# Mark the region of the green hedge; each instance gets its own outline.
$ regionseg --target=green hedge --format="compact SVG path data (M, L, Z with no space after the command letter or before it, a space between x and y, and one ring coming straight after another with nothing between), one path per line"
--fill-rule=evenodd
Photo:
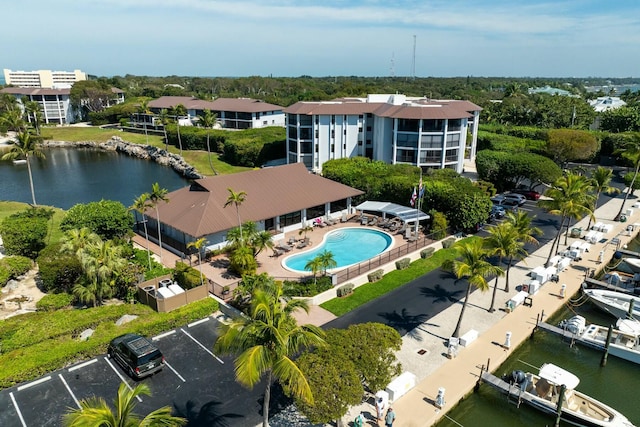
M353 293L354 288L354 284L350 283L341 286L337 288L336 289L336 293L337 297L342 297L347 296Z
M310 280L301 282L299 281L291 281L287 280L283 282L284 296L307 297L311 297L323 292L333 287L331 277L327 276L317 277L316 281Z
M395 263L397 270L402 270L408 268L411 262L410 258L404 258L399 260Z
M36 313L18 316L6 320L0 323L0 340L2 344L0 358L0 388L4 388L36 378L52 371L105 353L110 340L119 335L131 332L151 336L164 332L208 316L219 308L217 302L210 297L167 313L156 313L147 306L136 305L104 306L90 309ZM125 314L136 314L139 318L120 326L116 326L114 321ZM78 333L90 327L96 331L88 341L77 341Z
M379 269L367 275L369 283L370 282L374 282L380 280L384 275L384 271L383 269Z
M422 259L425 259L431 257L435 251L435 248L431 247L429 247L422 250L421 249L420 255Z
M59 293L57 294L47 294L36 303L36 308L41 311L54 311L69 307L74 302L74 296L70 294L66 293Z
M454 237L450 237L442 241L442 245L444 249L448 249L449 248L455 243L456 239Z
M0 286L4 286L9 280L14 279L28 272L33 266L32 260L23 256L11 256L0 259Z
M201 280L200 271L184 263L180 262L176 262L176 265L173 274L173 278L184 290L192 289L196 287L201 285L203 280L206 284L207 280L208 280L204 274L202 276L202 282Z

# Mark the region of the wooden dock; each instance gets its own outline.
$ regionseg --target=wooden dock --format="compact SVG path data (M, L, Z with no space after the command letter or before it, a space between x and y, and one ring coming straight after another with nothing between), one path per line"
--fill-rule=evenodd
M627 294L634 294L634 288L625 288L610 284L606 282L591 278L585 278L584 281L589 287L593 287L602 288L610 290Z
M601 351L605 350L604 346L599 345L592 342L587 341L583 340L580 336L573 333L565 329L560 328L543 322L537 324L537 328L553 333L560 336L565 340L570 341L571 347L575 343L583 345L587 347Z
M487 384L494 388L503 394L507 395L509 402L515 404L518 408L522 402L523 403L531 404L532 400L531 396L527 393L523 392L519 386L508 383L489 372L483 372L481 375L482 382Z
M640 253L632 251L630 251L626 249L617 249L616 252L618 252L624 255L630 256L631 257L640 258Z

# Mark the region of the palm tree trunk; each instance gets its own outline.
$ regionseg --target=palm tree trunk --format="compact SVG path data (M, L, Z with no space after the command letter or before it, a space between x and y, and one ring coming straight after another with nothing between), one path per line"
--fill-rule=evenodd
M159 253L161 264L162 262L162 248L161 231L160 224L159 211L156 203L155 209L156 213L157 227L158 235L159 249L160 247Z
M180 152L180 156L182 156L183 152L181 140L180 127L179 122L179 118L177 118L177 131L179 146Z
M168 151L168 135L166 129L166 125L163 124L164 137L165 141L165 151L169 152Z
M240 238L240 240L244 243L242 228L242 225L239 213L239 208L236 204L237 215L239 224Z
M198 247L198 251L199 267L200 273L201 285L203 285L203 277L202 268L201 253L199 248Z
M142 214L144 230L145 232L146 246L148 258L148 262L149 270L151 270L151 258L149 246L148 232L146 223L146 219L144 214Z
M210 141L210 135L208 131L207 134L207 147L208 159L210 167L215 176L217 173L213 166L211 158Z
M619 211L615 217L614 220L618 222L624 210L625 204L629 196L633 190L634 185L639 171L640 169L640 162L637 162L633 178L623 200L622 204Z
M594 214L597 207L597 204L599 197L601 193L602 192L598 191L595 196L594 206L593 207L592 212L594 212ZM589 216L589 221L588 223L587 230L589 230L591 226L592 220L591 216L590 218Z
M510 270L513 260L513 256L511 256L509 260L509 263L507 267L506 276L506 284L504 290L505 292L509 292L510 291L509 282L509 276Z
M545 265L549 263L551 259L555 252L554 248L555 248L557 242L558 244L562 233L562 229L564 222L565 218L564 215L561 219L561 220L558 232L552 243L552 246L550 251L546 262Z
M27 154L26 156L28 171L29 176L31 193L32 197L33 207L37 206L35 195L31 168L30 163L29 155Z
M495 311L494 305L495 303L495 299L497 290L497 286L499 277L497 274L496 276L493 288L492 298L491 302L490 307L487 311L491 313ZM502 256L499 257L498 265L499 267L502 263Z
M263 427L269 427L268 421L269 413L270 395L270 391L272 380L272 374L270 370L267 374L267 379L266 383L267 383L264 396L263 407Z
M458 338L459 336L460 329L462 320L465 312L468 300L470 295L471 285L469 282L468 285L465 298L457 323L456 327L452 335L452 337Z

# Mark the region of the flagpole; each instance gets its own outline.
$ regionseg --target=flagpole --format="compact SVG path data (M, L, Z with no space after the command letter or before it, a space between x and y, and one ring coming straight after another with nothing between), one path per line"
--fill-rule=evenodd
M415 234L416 240L418 235L419 217L421 198L420 194L422 191L422 185L423 187L422 178L422 169L420 166L420 177L418 193L418 199L416 203L416 219Z

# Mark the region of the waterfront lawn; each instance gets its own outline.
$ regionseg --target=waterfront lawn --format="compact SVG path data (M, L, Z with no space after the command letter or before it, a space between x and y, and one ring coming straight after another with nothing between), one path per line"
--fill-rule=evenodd
M355 289L353 293L347 297L331 299L320 306L339 317L356 308L393 290L419 277L440 267L445 260L451 260L456 258L456 251L450 248L436 251L430 258L424 259L419 259L410 264L409 268L402 270L395 270L388 273L379 281L365 284ZM480 239L480 237L473 236L462 240Z
M51 221L49 239L46 244L58 242L63 237L64 233L60 230L59 225L66 212L59 208L48 206L38 206L41 207L45 207L54 210L54 215ZM25 210L30 207L30 204L20 202L6 201L0 201L0 223L5 218L15 213Z

